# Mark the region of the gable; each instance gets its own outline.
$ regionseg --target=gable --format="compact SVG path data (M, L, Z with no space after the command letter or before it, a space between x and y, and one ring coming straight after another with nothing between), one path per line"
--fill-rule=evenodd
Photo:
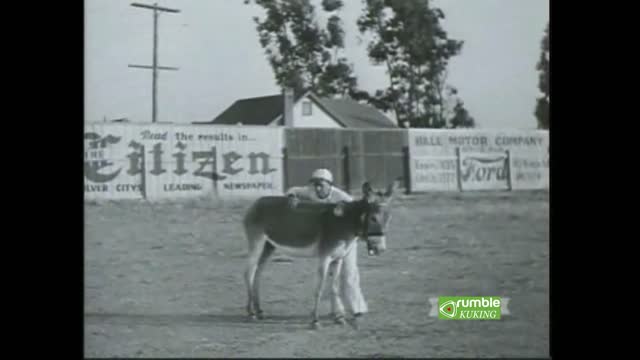
M324 109L318 102L316 98L310 94L306 94L295 102L292 110L293 118L293 127L320 128L338 128L343 127L341 123ZM270 125L283 125L283 119L281 113L277 118L272 121Z
M293 117L293 127L336 128L343 127L341 123L337 121L337 119L326 111L318 102L316 98L310 93L306 93L294 102L292 111ZM271 121L269 125L283 125L284 121L281 113L276 118ZM311 112L307 114L306 110L310 110Z

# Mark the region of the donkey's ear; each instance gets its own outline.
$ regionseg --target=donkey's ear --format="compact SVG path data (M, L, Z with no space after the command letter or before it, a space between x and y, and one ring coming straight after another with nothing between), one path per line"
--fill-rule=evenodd
M362 186L362 191L363 197L367 197L373 193L373 189L370 183L367 180Z
M400 186L400 184L399 180L392 181L394 182L390 184L389 184L385 193L384 196L389 198L394 196L393 195L396 193Z

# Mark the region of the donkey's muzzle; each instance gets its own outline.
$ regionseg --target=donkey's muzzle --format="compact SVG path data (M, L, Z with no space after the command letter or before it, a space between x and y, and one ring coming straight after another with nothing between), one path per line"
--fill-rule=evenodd
M370 235L367 238L367 248L369 256L377 256L381 254L386 248L386 237L382 234Z

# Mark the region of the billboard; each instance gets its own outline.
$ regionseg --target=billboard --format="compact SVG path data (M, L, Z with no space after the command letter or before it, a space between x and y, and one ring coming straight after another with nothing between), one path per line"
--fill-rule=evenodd
M201 125L95 124L85 128L85 193L87 198L139 198L145 196L152 199L194 197L210 195L224 197L250 197L282 193L282 164L283 130L278 128L233 126L227 127ZM113 189L124 188L125 183L131 191L125 195ZM107 191L95 191L96 179ZM102 150L102 159L92 152L98 149Z
M410 172L413 190L418 191L484 190L515 189L541 189L548 188L549 167L548 154L549 144L548 131L536 130L483 130L409 129Z

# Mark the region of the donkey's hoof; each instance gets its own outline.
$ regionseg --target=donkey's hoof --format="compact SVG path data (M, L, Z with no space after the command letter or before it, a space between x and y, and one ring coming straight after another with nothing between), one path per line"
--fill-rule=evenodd
M248 317L249 321L254 321L258 319L257 315L255 314L249 314Z
M321 326L318 320L312 322L310 328L313 330L317 330L321 329Z
M334 322L339 325L344 325L346 324L346 320L345 320L344 316L339 316L334 318Z
M354 319L350 319L349 323L354 330L359 330L360 328L359 323L357 319L358 318L352 318Z

